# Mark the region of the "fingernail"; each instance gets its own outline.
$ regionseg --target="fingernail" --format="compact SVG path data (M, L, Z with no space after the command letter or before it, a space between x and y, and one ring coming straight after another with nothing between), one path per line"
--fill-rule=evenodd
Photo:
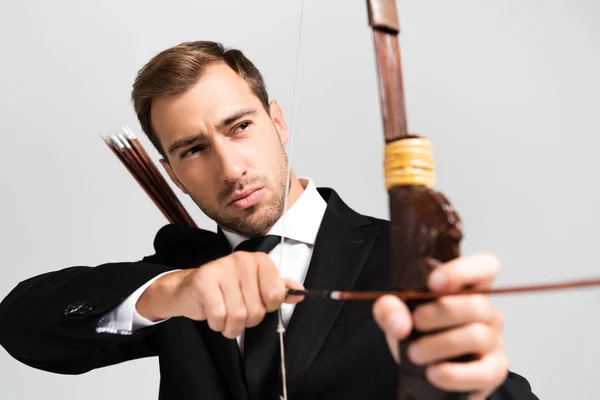
M432 272L430 276L429 283L432 290L442 290L445 286L447 284L447 280L442 271L437 270L437 271Z
M395 336L399 336L403 335L406 330L407 323L405 319L402 314L391 314L388 319L388 328L391 334Z

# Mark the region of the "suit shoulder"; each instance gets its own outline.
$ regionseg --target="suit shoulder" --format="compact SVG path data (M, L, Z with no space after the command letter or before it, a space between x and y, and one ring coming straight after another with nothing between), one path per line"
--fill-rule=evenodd
M371 224L381 229L389 229L390 223L390 221L385 219L375 217L367 215L363 215Z
M170 247L174 245L180 246L188 244L196 245L199 243L207 243L214 240L216 233L208 230L191 227L186 225L176 224L168 224L160 228L155 236L154 243L154 248L158 251L164 248L165 246Z
M215 251L215 246L217 234L211 231L178 224L169 224L161 228L155 236L154 243L154 248L157 256L166 263L170 265L183 265L189 262L195 263L205 259L209 259L209 254L212 256Z
M390 221L388 220L368 215L361 214L361 216L367 223L370 229L377 229L379 236L385 238L389 236L390 228Z

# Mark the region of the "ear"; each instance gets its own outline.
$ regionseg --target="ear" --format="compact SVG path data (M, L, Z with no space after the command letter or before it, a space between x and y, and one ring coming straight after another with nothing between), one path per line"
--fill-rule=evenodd
M167 160L161 157L160 162L161 164L169 176L172 181L184 194L188 195L189 193L184 186L177 177Z
M270 103L270 115L273 122L280 136L281 141L283 145L286 145L288 140L288 133L287 126L285 120L283 116L283 112L276 100L272 100Z

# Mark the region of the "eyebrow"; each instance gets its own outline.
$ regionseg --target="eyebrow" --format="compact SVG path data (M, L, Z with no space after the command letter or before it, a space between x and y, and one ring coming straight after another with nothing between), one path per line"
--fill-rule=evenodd
M254 114L258 111L257 110L253 108L246 108L248 109L243 109L238 111L231 115L221 120L215 127L217 130L221 130L225 128L227 126L233 123L237 120L243 117Z
M169 154L173 154L180 149L191 145L197 142L207 138L206 134L201 133L199 134L193 135L182 138L175 141L169 146L168 151ZM229 116L223 119L215 126L216 130L223 130L227 126L233 123L239 119L246 116L254 114L258 111L254 108L248 108L240 110Z
M197 134L195 135L190 136L180 139L179 139L174 142L169 146L168 151L169 155L174 153L180 149L186 147L207 137L205 134Z

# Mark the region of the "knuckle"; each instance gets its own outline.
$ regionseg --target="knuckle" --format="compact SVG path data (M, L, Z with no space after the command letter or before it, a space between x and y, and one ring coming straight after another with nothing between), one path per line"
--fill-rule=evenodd
M233 253L232 253L229 259L228 260L229 265L234 268L238 269L245 265L250 257L250 253L243 251L237 251Z
M207 322L210 328L214 331L220 332L224 329L223 319L211 316L207 318Z
M207 286L214 285L216 281L218 281L222 270L226 267L227 263L211 263L196 269L196 270L191 276L194 287L198 288L202 288Z
M246 305L246 306L248 317L249 318L256 316L258 314L260 314L263 307L259 304L256 303L258 302L252 302Z
M237 323L241 323L245 322L248 315L247 309L244 307L240 307L234 311L228 316L233 322Z
M478 319L483 319L490 311L490 300L484 295L471 295L469 301L473 316Z
M493 336L491 332L490 328L483 324L476 323L472 325L470 330L471 342L476 349L480 351L488 349L492 345L493 339L492 341Z
M237 254L236 258L232 260L232 268L239 271L242 270L246 270L248 265L248 261L246 256L245 258L244 255L240 252L236 252Z
M223 269L223 268L228 266L232 264L232 259L231 255L229 256L223 257L213 261L201 268L208 272L209 271L213 273Z
M256 306L254 306L248 309L247 326L251 327L256 325L264 318L265 312L266 312L264 307Z
M214 308L210 310L209 311L210 316L209 320L210 319L218 323L222 323L225 320L226 316L226 310L221 307L217 307L219 308Z
M228 266L233 270L238 270L236 271L247 269L252 259L252 254L245 251L237 251L231 254L231 257L228 261Z

